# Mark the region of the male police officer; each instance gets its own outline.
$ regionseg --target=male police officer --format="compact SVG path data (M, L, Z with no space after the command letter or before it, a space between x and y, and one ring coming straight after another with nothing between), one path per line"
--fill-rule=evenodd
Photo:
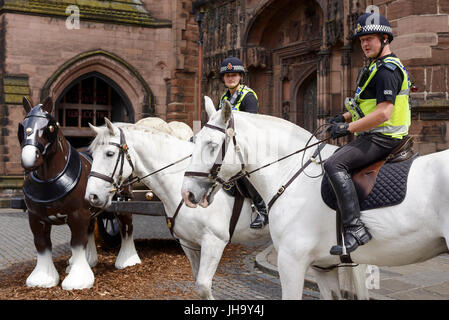
M348 112L335 116L329 120L332 126L330 130L332 138L339 138L355 132L357 138L337 151L325 162L324 167L331 185L335 193L344 229L344 244L347 253L354 251L358 246L367 243L372 237L360 219L360 209L357 194L351 178L351 173L371 163L386 158L393 149L400 144L403 138L407 135L410 124L410 118L409 97L410 83L407 72L398 58L391 52L389 44L393 39L392 29L388 21L384 16L374 13L365 13L357 19L354 37L359 38L363 52L370 60L369 66L362 69L357 82L357 88L354 99L347 98L345 104ZM340 255L344 253L343 246L336 245L331 248L330 253L334 255Z
M228 89L221 97L218 109L222 108L225 99L231 103L233 110L242 111L253 113L258 113L258 99L256 94L253 90L242 83L243 77L245 70L244 66L240 59L233 57L229 57L222 61L220 71L225 85ZM263 228L268 222L268 217L266 205L263 199L254 187L246 177L239 179L239 184L245 188L250 196L255 208L257 209L257 216L250 226L252 228Z

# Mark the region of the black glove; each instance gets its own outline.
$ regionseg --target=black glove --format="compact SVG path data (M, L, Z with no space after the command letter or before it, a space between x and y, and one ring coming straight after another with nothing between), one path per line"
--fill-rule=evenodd
M333 139L337 139L338 138L343 137L350 134L351 133L348 129L349 125L349 123L346 123L340 122L338 123L333 123L331 127L330 128L330 134Z
M344 114L339 114L337 115L332 117L328 119L328 123L332 124L342 122L344 123L346 121L343 115Z

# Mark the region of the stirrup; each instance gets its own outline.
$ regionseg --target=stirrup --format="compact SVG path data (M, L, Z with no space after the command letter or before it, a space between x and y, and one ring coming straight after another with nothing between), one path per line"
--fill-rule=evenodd
M264 226L268 224L267 219L268 221L267 217L259 213L255 220L251 222L250 227L250 228L255 229L260 229L264 227Z
M254 205L251 205L253 212L255 212L257 215L255 219L251 222L250 227L251 228L256 229L260 229L264 227L264 226L268 224L268 215L265 213L260 213L256 208Z

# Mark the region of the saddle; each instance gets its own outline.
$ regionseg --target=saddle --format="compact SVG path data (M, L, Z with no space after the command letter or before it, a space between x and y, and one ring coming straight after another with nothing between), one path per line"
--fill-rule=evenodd
M352 174L352 178L357 192L361 211L396 205L402 202L405 197L407 186L407 178L412 162L417 158L418 154L413 151L413 137L406 137L402 143L392 151L392 152L386 159L378 161ZM322 181L321 194L324 201L331 209L338 210L337 200L325 174Z

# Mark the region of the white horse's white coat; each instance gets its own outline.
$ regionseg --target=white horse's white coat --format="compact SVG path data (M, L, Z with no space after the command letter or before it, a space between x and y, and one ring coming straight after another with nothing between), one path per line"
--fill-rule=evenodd
M374 237L369 243L359 248L350 255L355 263L383 266L397 266L424 261L448 251L449 227L449 201L447 194L449 187L449 150L420 157L413 162L408 179L408 187L406 197L402 203L395 206L362 212L361 218ZM335 214L322 200L320 190L322 178L312 179L303 174L295 180L274 205L270 212L270 231L274 245L278 252L278 265L284 299L300 298L299 294L303 287L305 271L309 265L327 266L339 263L339 257L329 255L329 249L336 243ZM277 138L278 156L282 157L305 146L310 137L310 133L287 121L270 116L256 115L233 111L238 144L245 156L257 148L257 143L273 137ZM285 184L300 166L302 154L285 159L280 166L271 166L251 175L250 180L260 192L265 201L269 201L281 185ZM197 136L191 166L186 170L208 172L211 166L209 157L213 159L217 156L210 148L211 144L221 145L224 139L224 133L204 127ZM183 194L190 192L196 199L200 199L210 186L201 178L185 177L183 185ZM239 163L225 165L235 158L234 148L229 148L219 176L226 180L240 170ZM210 119L209 124L225 128L229 119L225 114L230 112L227 105L223 111L218 112ZM248 172L267 163L266 159L259 156L256 163L252 163L247 166ZM305 171L310 175L315 175L321 172L321 166L312 163ZM323 159L328 158L337 147L327 144L322 153ZM316 148L306 151L306 161ZM318 141L314 138L311 143Z
M183 249L191 264L194 277L196 281L196 290L201 298L213 299L211 288L212 284L212 279L221 258L223 251L229 239L229 225L234 199L223 192L219 191L215 197L214 204L206 209L201 208L193 209L182 206L175 223L174 232L183 245ZM123 131L129 148L129 152L135 168L135 174L141 177L191 154L194 144L156 130L135 125L118 124ZM184 171L189 162L189 159L141 181L154 191L163 203L167 216L172 216L181 200L180 192ZM119 133L116 126L107 121L107 127L93 128L97 133L97 137L92 144L93 160L92 170L110 176L117 158L118 148L114 146L108 145L108 141L119 142ZM269 237L269 227L259 230L250 229L251 213L250 201L245 199L240 218L237 224L233 238L233 242L242 242ZM108 182L92 177L88 181L86 192L86 199L90 199L92 194L96 195L98 201L92 204L98 206L106 206L110 204L112 194L108 192L112 187ZM123 177L131 175L131 168L125 160ZM108 152L113 152L113 156L108 157ZM189 248L202 250L192 250Z
M188 125L183 122L177 121L172 121L168 123L168 125L172 130L175 136L182 140L188 141L193 135L193 131Z

